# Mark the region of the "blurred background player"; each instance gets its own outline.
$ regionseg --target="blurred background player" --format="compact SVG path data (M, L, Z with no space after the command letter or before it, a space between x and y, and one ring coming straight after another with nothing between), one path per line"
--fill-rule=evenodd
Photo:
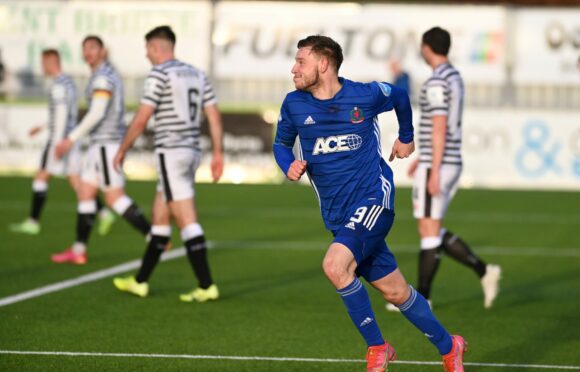
M49 104L48 139L41 156L40 167L35 175L32 186L32 198L30 214L28 218L21 223L11 225L11 231L33 235L37 235L41 231L40 218L47 197L48 183L52 175L62 176L66 174L72 189L76 192L80 184L80 173L81 153L79 145L75 145L67 155L60 159L56 157L55 148L56 144L68 135L77 124L78 104L77 90L72 78L62 72L59 52L55 49L47 49L42 52L42 66L44 75L53 79L52 85L49 91ZM99 214L99 233L106 234L109 230L114 220L114 215L97 199ZM38 126L30 130L29 134L31 137L37 135L44 127Z
M193 187L196 170L201 161L200 134L204 114L208 118L213 150L211 166L213 181L217 182L223 173L222 123L213 89L205 74L196 68L175 59L174 52L176 37L169 26L159 26L145 35L147 55L153 67L145 82L144 94L139 109L115 158L114 165L121 168L126 152L144 130L151 116L155 117L155 157L159 180L153 208L153 223L150 240L146 249L137 277L115 278L113 283L118 289L143 297L147 296L149 290L148 281L171 235L170 217L175 218L192 267L200 286L189 293L181 295L180 299L186 302L216 300L219 296L218 288L213 282L208 263L206 242L202 228L198 221L194 200L195 192Z
M462 140L461 124L464 101L464 84L459 72L450 64L447 56L451 45L451 35L443 28L435 27L422 34L421 53L425 61L433 70L433 75L423 84L419 99L421 114L419 133L419 157L412 163L408 174L414 178L413 197L414 216L418 221L418 229L421 239L419 261L419 277L418 290L425 298L430 299L431 286L439 265L442 252L475 271L480 279L484 294L484 308L490 308L497 295L501 271L499 266L486 263L479 258L460 237L442 227L447 209L457 190L462 168L461 146ZM396 307L387 305L388 310L397 310Z
M399 123L399 135L393 146L390 159L407 157L414 151L412 113L408 95L402 90L390 84L373 82L366 85L338 77L338 72L343 59L341 46L329 37L316 35L299 41L294 65L291 71L296 90L288 94L283 102L273 149L276 161L289 180L298 181L306 172L318 197L323 219L327 228L335 236L322 262L324 272L342 299L352 321L367 344L367 371L384 372L396 357L393 347L385 341L378 326L367 291L358 277L361 276L381 293L386 300L397 304L404 316L437 348L446 372L463 372L463 357L465 342L461 336L451 336L434 316L425 298L407 283L385 241L394 221L394 193L393 172L382 157L377 114L395 109ZM303 159L295 160L292 149L298 136Z
M400 59L396 57L392 57L389 61L388 65L392 76L393 85L398 86L396 87L403 89L411 98L411 81L409 73L404 70L401 64Z
M89 110L80 123L56 147L57 156L63 156L81 139L88 135L90 139L90 145L82 168L77 219L76 240L72 247L51 257L54 263L64 263L83 264L87 262L86 247L94 221L97 209L96 198L100 189L102 190L107 204L117 213L122 216L134 227L145 235L149 233L150 225L140 209L124 192L124 175L113 167L113 158L126 131L124 119L124 101L122 81L118 73L106 59L106 52L102 40L97 36L87 36L82 42L83 56L92 73L85 92Z

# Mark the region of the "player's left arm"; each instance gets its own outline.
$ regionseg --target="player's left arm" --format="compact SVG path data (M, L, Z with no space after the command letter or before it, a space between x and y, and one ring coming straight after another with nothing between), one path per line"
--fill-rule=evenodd
M222 117L217 104L211 104L204 107L204 113L209 123L209 127L212 144L212 155L211 168L213 181L216 182L220 179L223 173L224 166L223 151L223 130Z
M430 195L434 196L440 194L440 170L443 159L445 146L447 129L449 93L447 85L443 81L432 86L428 86L426 92L428 107L431 113L432 129L432 158L430 175L428 180L427 189Z
M393 85L383 82L377 84L380 91L377 95L382 111L387 111L394 108L399 124L399 136L395 141L388 161L393 161L395 157L400 158L407 158L413 153L415 148L414 143L414 130L412 120L412 110L409 97L406 91Z
M209 125L210 135L212 143L212 153L211 168L213 181L217 183L223 174L224 166L224 162L223 155L224 151L223 146L223 125L221 113L218 107L218 101L213 89L213 87L207 76L203 75L204 82L202 103L203 107L203 112L208 121Z
M428 181L428 190L430 195L438 195L440 192L440 171L444 152L447 128L447 115L438 115L432 117L432 159L430 177Z

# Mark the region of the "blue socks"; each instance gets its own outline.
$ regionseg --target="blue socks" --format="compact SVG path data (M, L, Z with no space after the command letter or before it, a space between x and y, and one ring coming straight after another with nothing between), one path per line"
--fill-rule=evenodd
M359 279L355 277L354 281L346 287L336 291L340 295L354 324L357 328L365 340L368 346L375 346L384 344L384 340L375 319L374 313L372 309L369 297L366 289Z
M452 338L435 317L430 308L427 300L410 285L411 293L409 299L399 306L401 313L417 328L424 333L431 343L435 345L439 351L440 355L448 354L452 348Z
M368 294L364 286L356 276L352 283L346 287L336 291L340 295L354 324L357 328L365 340L368 346L375 346L384 344L384 340L375 319ZM446 355L452 350L452 338L435 317L430 308L428 303L423 296L410 286L411 292L410 298L398 307L402 314L417 328L426 335L430 342L434 344L441 355Z

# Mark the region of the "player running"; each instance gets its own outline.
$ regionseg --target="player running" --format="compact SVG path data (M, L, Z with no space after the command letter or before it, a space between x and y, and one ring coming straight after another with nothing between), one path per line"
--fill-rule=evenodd
M490 308L498 293L501 269L498 265L487 264L477 256L461 238L443 227L443 222L447 209L457 190L462 168L461 146L462 142L462 133L461 129L464 98L464 87L462 78L457 70L450 64L447 56L451 45L451 35L443 28L435 27L424 33L422 38L421 53L426 62L433 70L432 76L423 84L419 99L421 114L419 137L419 157L412 163L408 174L414 178L413 199L414 216L417 220L420 238L419 273L418 290L426 299L430 298L432 282L438 269L442 252L473 270L480 279L484 295L484 308ZM393 311L398 309L392 305L387 305L387 309Z
M159 179L153 207L153 218L152 235L145 252L137 277L114 278L114 285L120 290L145 298L149 291L148 281L171 235L171 216L175 219L185 245L188 258L198 281L198 288L179 297L184 302L216 300L219 296L219 291L211 276L207 256L207 246L203 230L198 221L194 200L195 192L193 186L196 170L201 162L200 133L204 114L208 118L213 150L211 168L214 182L218 181L223 171L222 127L221 116L217 106L217 100L209 81L203 72L192 66L175 59L174 52L176 37L169 26L159 26L145 35L147 55L153 67L145 82L144 94L139 109L115 158L115 167L120 168L127 152L141 133L145 130L148 121L153 115L155 119L155 157Z
M445 371L463 371L463 355L467 345L461 336L451 336L434 316L424 297L408 284L397 266L396 260L386 244L385 239L394 221L394 187L392 171L382 157L377 114L394 109L399 121L399 138L395 141L389 160L408 157L414 150L412 116L408 95L398 88L389 84L375 82L364 84L337 77L343 59L341 46L326 36L309 36L299 42L292 73L296 91L289 93L283 102L273 149L277 163L290 181L297 181L306 172L319 200L322 216L326 226L334 236L322 263L324 272L341 297L354 324L367 343L367 371L385 371L389 362L397 359L393 347L385 341L377 324L365 286L358 278L360 276L381 292L386 300L397 305L404 316L432 342L442 356ZM292 148L298 135L302 157L295 159Z
M90 144L81 173L81 181L78 193L79 199L77 219L76 240L72 247L51 257L53 262L58 263L84 264L87 262L86 247L94 221L97 208L95 199L100 189L103 191L106 203L117 213L122 216L134 227L145 235L149 233L150 225L140 209L124 192L124 175L112 166L113 158L126 131L124 116L124 102L122 81L118 73L106 59L106 52L102 40L97 36L90 35L83 40L83 57L93 72L85 92L89 108L87 113L82 120L56 147L56 157L62 157L81 139L88 135L90 140Z

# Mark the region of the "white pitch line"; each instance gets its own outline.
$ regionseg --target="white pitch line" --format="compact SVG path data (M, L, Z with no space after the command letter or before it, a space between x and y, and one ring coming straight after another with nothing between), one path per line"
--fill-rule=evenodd
M24 355L60 356L77 357L81 356L95 357L145 358L174 359L194 359L217 360L254 361L293 362L316 363L363 363L366 361L359 359L314 358L285 357L245 356L207 355L169 354L146 354L114 353L86 352L69 352L47 351L30 351L8 350L0 350L0 354ZM515 364L501 363L483 363L467 362L463 365L470 366L478 366L495 368L530 369L580 370L580 366L560 365ZM422 365L441 365L441 362L427 361L395 361L396 364Z
M481 212L455 211L446 220L451 221L464 221L495 224L500 223L523 224L562 225L577 225L580 221L577 214L571 213L539 213ZM277 219L310 219L320 221L320 212L318 208L306 207L290 207L282 208L253 206L251 216L256 218ZM216 207L203 211L203 215L207 217L221 217L230 218L239 214L245 217L248 212L247 207ZM9 211L20 210L29 206L28 202L20 201L0 200L0 209ZM61 212L69 212L76 209L76 203L70 202L63 202L51 205L51 210ZM410 210L399 211L396 217L398 221L414 221L415 219ZM146 210L150 209L151 205L142 203L142 209Z
M328 246L331 240L325 241L249 241L241 240L239 241L217 241L209 242L208 245L213 248L226 249L251 249L274 250L325 250ZM494 255L507 256L557 257L580 257L580 248L528 247L512 247L490 246L475 246L474 249L479 253ZM419 249L419 245L407 244L388 244L395 255L400 254L412 253L415 254Z
M139 268L142 259L137 259L115 266L94 272L75 278L59 282L10 296L6 297L0 299L0 307L10 305L22 301L59 291L80 285L96 281L105 278L122 273ZM161 261L168 261L185 255L185 250L182 248L163 253L161 257Z
M0 299L0 307L9 305L26 300L91 282L136 269L140 266L140 258L129 262L74 278L20 293ZM288 242L272 241L208 241L208 248L219 249L253 249L276 250L324 250L329 242L305 241L292 241ZM500 247L477 247L477 252L495 255L518 256L547 257L580 257L580 250L576 248ZM161 257L161 261L168 261L185 255L185 251L182 247L165 253ZM415 253L418 248L414 245L393 245L395 254Z

